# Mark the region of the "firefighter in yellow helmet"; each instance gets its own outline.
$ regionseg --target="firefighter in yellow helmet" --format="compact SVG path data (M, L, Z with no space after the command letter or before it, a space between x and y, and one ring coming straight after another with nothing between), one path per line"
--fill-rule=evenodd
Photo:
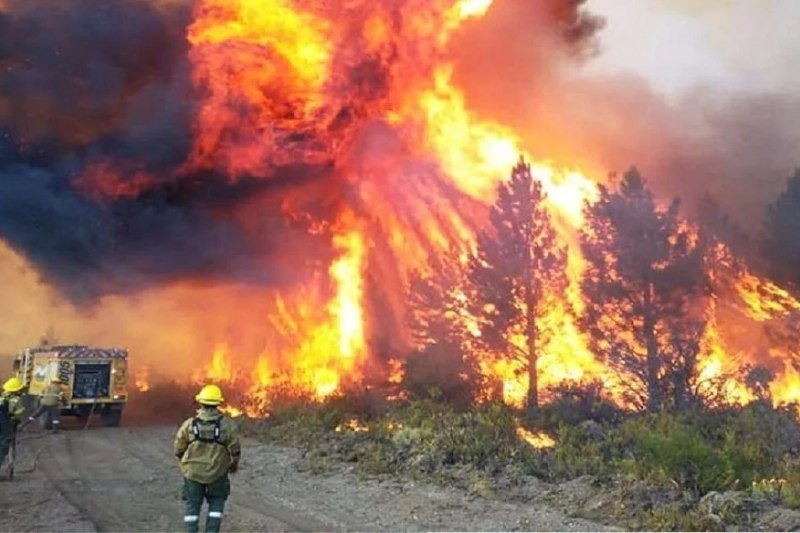
M5 460L10 448L19 424L23 417L25 409L22 400L22 396L24 385L18 377L13 377L4 382L2 394L0 397L0 465Z
M240 455L240 446L237 425L217 408L224 400L220 388L215 385L206 385L195 397L200 406L195 416L186 420L178 430L174 443L174 452L180 463L180 469L184 477L183 498L185 502L184 524L188 532L199 532L199 521L201 508L204 500L208 502L208 513L205 531L210 532L219 532L224 506L230 492L229 472L234 473L238 470Z
M66 394L65 388L59 377L54 377L48 386L44 389L40 398L39 409L28 419L32 421L41 416L44 416L43 425L44 429L51 429L56 433L60 426L60 419L61 407L65 404Z

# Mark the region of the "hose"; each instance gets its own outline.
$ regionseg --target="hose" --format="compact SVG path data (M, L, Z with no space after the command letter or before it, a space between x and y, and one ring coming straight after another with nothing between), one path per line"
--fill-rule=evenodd
M17 470L18 472L27 473L35 472L37 467L39 458L42 454L52 443L52 441L44 443L34 454L34 458L30 468ZM18 441L25 441L39 439L50 436L49 432L41 434L25 435L19 436ZM82 431L86 431L89 427L97 404L96 398L93 398L94 400L86 423L82 429Z
M97 398L95 397L94 396L92 406L86 423L83 429L85 431L89 426L91 422L97 403Z

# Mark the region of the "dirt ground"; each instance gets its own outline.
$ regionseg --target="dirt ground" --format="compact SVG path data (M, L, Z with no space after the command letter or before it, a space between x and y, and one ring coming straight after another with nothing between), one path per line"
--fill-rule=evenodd
M223 525L224 531L334 531L525 530L600 531L612 529L597 523L570 517L548 505L535 502L509 503L473 497L459 490L402 481L361 480L345 468L321 476L305 471L299 450L245 440L241 471L232 477L232 491ZM26 429L20 438L15 480L7 482L3 468L0 486L0 531L180 531L182 524L181 479L170 451L174 427L159 427L71 429L52 435Z

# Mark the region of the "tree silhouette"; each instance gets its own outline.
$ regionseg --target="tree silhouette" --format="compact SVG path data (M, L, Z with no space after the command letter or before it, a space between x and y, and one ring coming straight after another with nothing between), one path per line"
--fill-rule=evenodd
M696 237L679 218L679 203L676 199L666 208L658 207L644 180L633 168L624 176L616 191L601 186L599 201L586 207L586 225L581 235L581 246L586 264L582 284L586 307L582 320L593 351L613 368L628 378L630 398L649 410L657 410L668 400L679 406L691 399L691 379L696 374L697 358L706 321L705 316L707 281L703 267L703 250Z
M406 362L405 385L409 392L418 395L427 395L432 388L436 388L448 400L472 401L477 383L477 371L467 352L469 342L467 312L467 286L463 255L458 249L453 248L440 256L431 256L427 273L416 271L411 274L408 295L408 323L414 347Z
M532 412L538 405L538 358L548 339L540 321L553 296L562 295L566 288L566 249L558 245L558 238L545 204L546 196L539 181L533 179L529 166L523 159L513 169L510 181L499 185L497 201L490 211L491 227L478 235L477 251L471 262L470 277L475 293L473 313L479 318L481 332L480 341L487 349L521 361L527 370L529 381L527 408Z
M770 272L773 278L777 281L791 284L796 288L800 287L800 241L798 237L800 233L800 169L797 169L792 177L788 180L786 189L767 210L765 228L763 238L763 252L769 264Z

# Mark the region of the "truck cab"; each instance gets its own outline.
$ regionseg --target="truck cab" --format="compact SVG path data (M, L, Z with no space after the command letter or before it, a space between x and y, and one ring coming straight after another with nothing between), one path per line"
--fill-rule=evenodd
M65 402L61 409L63 415L71 415L83 418L96 414L100 415L107 426L117 426L120 422L123 408L128 399L126 387L128 351L120 348L97 348L80 345L64 345L62 346L45 346L26 349L17 355L14 362L15 373L23 382L27 388L29 402L37 403L45 388L54 378L58 378L65 387Z

